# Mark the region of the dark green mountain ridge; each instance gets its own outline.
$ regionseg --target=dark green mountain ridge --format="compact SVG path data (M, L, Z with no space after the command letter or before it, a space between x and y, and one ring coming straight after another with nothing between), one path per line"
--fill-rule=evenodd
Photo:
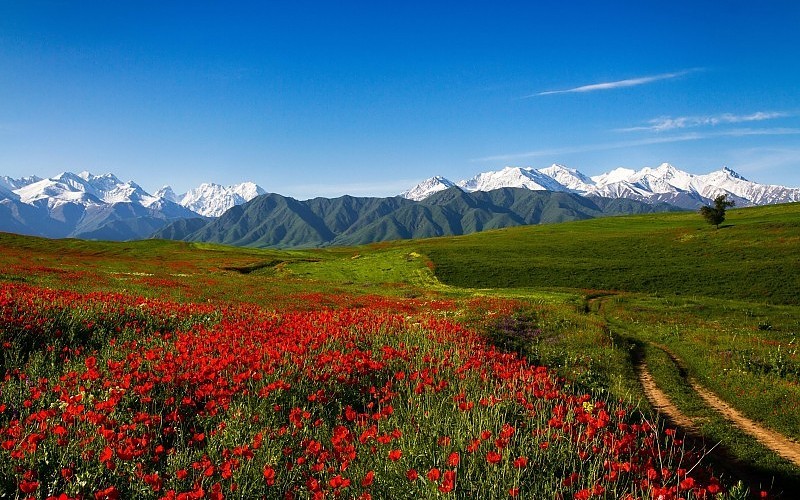
M418 202L399 197L379 198L343 196L336 199L318 198L302 201L276 194L262 195L244 204L232 208L216 219L205 222L201 219L182 220L167 225L153 234L153 238L215 243L252 247L303 248L331 246L352 246L385 241L468 234L486 230L525 225L555 223L615 215L649 213L680 210L674 206L663 203L653 205L633 200L586 197L570 193L507 188L486 192L465 192L457 188L449 188Z

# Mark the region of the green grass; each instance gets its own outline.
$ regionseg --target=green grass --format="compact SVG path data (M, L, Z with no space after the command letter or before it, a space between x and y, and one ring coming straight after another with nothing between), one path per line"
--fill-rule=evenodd
M424 240L415 245L435 263L437 277L446 284L463 287L496 288L536 287L635 291L656 294L718 296L790 304L800 304L800 262L797 251L800 240L800 204L729 210L726 224L717 231L692 212L607 218L560 224L513 228L459 237Z

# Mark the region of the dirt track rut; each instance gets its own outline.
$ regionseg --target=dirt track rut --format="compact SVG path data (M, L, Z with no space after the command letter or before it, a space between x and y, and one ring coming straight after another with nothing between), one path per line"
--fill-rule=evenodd
M711 407L721 414L738 428L756 439L763 445L796 465L800 467L800 444L778 432L768 429L747 417L710 391L702 386L695 380L687 376L686 379L694 391ZM677 419L686 419L691 427L687 427L687 431L697 428L689 417L682 414L667 398L666 403L670 406L664 411L677 425L684 427ZM667 354L675 364L685 372L685 366L680 358L675 355L670 349L663 345L652 344ZM677 416L673 417L669 411L677 412ZM656 387L655 389L665 397L667 396ZM642 363L644 373L647 366ZM644 382L641 375L640 380L645 388ZM647 376L652 377L647 372Z

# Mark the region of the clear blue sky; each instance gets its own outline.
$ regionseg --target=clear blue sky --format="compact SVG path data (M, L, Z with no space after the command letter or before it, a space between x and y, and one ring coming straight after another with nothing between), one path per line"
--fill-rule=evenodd
M639 168L667 161L689 172L704 173L726 165L755 181L800 186L800 1L727 1L399 2L286 2L50 1L25 0L0 2L0 174L50 176L65 170L111 172L151 190L170 183L179 193L205 180L228 184L251 179L270 191L302 198L341 195L392 195L435 173L456 180L508 165L544 167L556 161L592 175L621 166Z

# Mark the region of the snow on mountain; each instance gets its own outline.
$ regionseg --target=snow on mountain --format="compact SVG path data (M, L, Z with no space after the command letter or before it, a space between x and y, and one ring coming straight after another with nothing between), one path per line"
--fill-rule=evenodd
M698 182L695 190L703 196L712 199L720 194L728 193L734 197L746 200L753 205L759 205L800 201L800 188L788 188L783 186L759 184L748 180L729 168L725 168L708 174L696 176Z
M441 176L434 176L418 184L409 190L400 194L401 197L416 201L420 201L435 193L449 188L455 186L453 182Z
M89 206L117 203L136 203L147 207L158 199L150 195L134 182L123 182L111 173L97 176L85 171L78 174L63 172L51 178L38 180L14 190L22 202L30 204L40 204L45 203L51 209L66 203L74 203L88 207Z
M267 193L259 186L252 182L244 182L242 183L236 184L229 187L232 192L240 196L247 201L249 201L254 198Z
M262 188L251 182L246 182L226 187L212 183L203 183L198 187L188 191L180 201L181 205L201 215L211 217L218 217L232 207L246 202L258 196L266 193Z
M487 191L507 187L523 188L533 190L564 191L565 187L552 178L531 168L513 167L507 167L501 170L482 173L468 180L457 182L456 185L467 191Z
M4 189L10 191L21 188L28 185L41 180L43 180L37 176L33 175L31 176L23 177L19 179L15 179L8 176L0 176L0 189Z
M132 181L123 182L112 173L97 175L84 171L77 174L64 172L47 179L32 177L17 180L6 177L0 178L0 188L10 192L15 198L24 203L38 206L45 205L51 210L68 203L80 205L86 207L120 203L132 203L148 208L157 213L166 211L175 216L189 217L193 215L218 216L231 207L245 202L266 192L251 181L225 187L214 184L204 184L180 197L175 194L171 187L165 186L152 195L148 193L139 185ZM186 209L181 209L171 205L180 205Z
M460 181L454 184L468 191L487 191L504 187L515 187L536 190L565 191L581 194L614 198L627 198L653 203L671 203L684 208L693 209L708 203L720 194L728 194L740 206L757 205L800 201L800 188L790 188L782 186L759 184L748 180L727 167L711 173L699 175L683 171L666 162L656 167L645 167L639 170L620 168L590 178L578 171L558 164L536 170L525 167L507 167L501 170L482 173L470 179ZM444 188L431 182L433 178L416 186L401 195L407 198L421 200L434 192Z
M13 192L14 187L10 183L6 181L4 177L0 177L0 199L5 199L9 198L14 199L18 199L18 195Z
M80 173L64 172L50 178L42 179L34 176L21 179L0 176L0 204L8 220L0 221L0 229L48 237L74 237L121 240L146 238L170 222L182 219L196 218L200 215L217 216L234 205L243 203L265 192L251 181L227 187L205 184L179 198L167 185L152 195L133 181L124 182L111 173L96 175L85 171Z
M636 174L635 170L620 167L609 172L599 175L589 178L598 186L603 186L605 185L623 181Z
M69 172L63 172L51 178L43 179L29 184L14 191L23 203L34 205L46 205L50 210L67 203L73 203L84 206L101 205L103 202L97 190L84 179L77 175Z
M695 176L679 170L667 163L663 163L659 167L655 168L646 167L633 174L623 181L619 182L627 182L652 193L662 194L667 193L674 193L680 191L689 191Z
M167 200L175 203L179 203L180 199L173 190L171 186L165 185L154 193L155 197Z
M563 186L570 190L577 192L586 192L590 190L594 184L593 180L575 169L571 169L565 166L557 164L553 164L552 166L540 169L537 171L553 179Z

